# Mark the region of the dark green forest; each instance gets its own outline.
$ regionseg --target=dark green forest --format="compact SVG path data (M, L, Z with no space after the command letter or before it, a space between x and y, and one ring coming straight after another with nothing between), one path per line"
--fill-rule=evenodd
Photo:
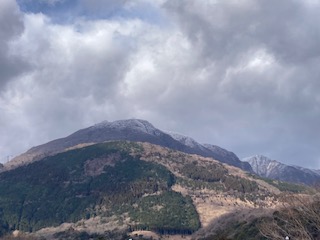
M158 232L191 233L200 227L199 218L191 200L178 193L173 192L169 189L175 181L175 177L164 167L160 165L143 161L129 155L129 150L138 152L141 150L138 144L123 142L112 142L99 144L58 154L40 161L0 174L0 215L1 233L17 229L24 231L31 232L47 226L56 226L64 222L75 222L81 219L89 218L98 214L96 206L102 205L107 209L104 215L120 215L127 212L136 223L128 227L134 229L151 229ZM85 174L85 165L87 160L115 155L120 156L113 166L105 166L103 173L96 176L89 176ZM159 209L153 207L159 205Z

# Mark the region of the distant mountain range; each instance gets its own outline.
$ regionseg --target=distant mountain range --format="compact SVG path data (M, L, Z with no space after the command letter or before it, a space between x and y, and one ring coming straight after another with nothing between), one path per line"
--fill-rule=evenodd
M242 159L244 161L249 162L254 172L258 175L262 177L274 179L288 182L299 183L310 185L320 184L320 170L315 170L304 168L303 167L286 165L282 163L275 160L272 160L267 157L260 155L256 155L254 156Z
M96 143L115 140L125 140L139 142L146 142L158 145L186 153L197 154L206 157L211 157L219 161L230 165L235 166L247 171L252 172L251 166L246 162L242 162L235 154L215 145L206 144L202 145L191 138L176 133L166 132L155 128L152 124L147 121L138 119L129 119L127 120L120 120L112 122L105 121L90 127L78 131L64 138L57 139L42 145L37 146L32 148L25 153L17 157L6 163L4 169L11 169L40 159L66 150L71 148L75 148Z

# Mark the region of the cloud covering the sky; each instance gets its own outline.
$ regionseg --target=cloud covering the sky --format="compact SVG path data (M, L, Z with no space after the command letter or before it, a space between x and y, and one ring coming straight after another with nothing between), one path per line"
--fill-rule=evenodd
M320 169L320 139L319 135L320 105L320 35L320 3L310 0L279 1L271 0L211 0L201 1L159 0L155 1L141 0L131 1L121 0L75 0L71 1L59 0L2 0L0 6L0 161L5 161L7 156L20 154L29 148L59 137L63 137L77 130L105 120L136 118L148 120L160 129L176 131L192 137L200 142L218 145L234 152L240 157L262 154L285 163Z

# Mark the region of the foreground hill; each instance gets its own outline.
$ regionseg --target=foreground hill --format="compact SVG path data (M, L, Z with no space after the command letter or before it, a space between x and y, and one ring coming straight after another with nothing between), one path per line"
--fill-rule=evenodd
M184 197L180 193L170 190L176 179L170 171L161 165L140 160L138 156L130 155L130 153L137 154L142 151L142 146L133 143L119 142L100 144L61 153L13 170L4 172L0 176L0 202L2 226L7 230L35 231L44 227L57 226L65 222L76 222L82 219L88 219L99 216L101 221L110 222L109 217L113 216L116 227L127 229L145 228L160 232L192 233L199 228L200 224L198 215L190 198Z
M240 161L238 157L226 150L212 145L205 146L198 143L191 145L181 140L176 138L169 134L156 128L151 124L145 120L133 119L122 120L111 122L106 121L78 131L64 138L58 139L36 147L32 148L25 153L13 159L9 162L5 164L4 170L9 170L22 165L41 159L46 156L53 155L57 153L65 151L71 148L81 147L95 143L99 143L107 141L118 140L125 140L139 142L147 142L187 153L197 154L206 157L211 157L221 162L238 167L247 171L252 171L249 163Z
M280 192L286 189L276 183L270 184L237 168L224 164L213 159L188 154L148 143L138 143L122 141L96 144L59 153L0 174L0 224L2 233L18 230L32 233L43 238L66 239L93 239L121 239L125 239L130 232L138 230L148 230L158 234L184 234L189 235L202 228L210 226L210 222L226 214L230 214L235 211L253 209L271 209L278 205ZM245 239L256 239L257 231Z
M251 157L249 157L242 160L249 162L254 172L259 176L288 182L303 184L310 185L319 185L320 181L320 172L316 170L313 170L296 166L286 165L275 160L272 160L264 156L260 155L256 155Z

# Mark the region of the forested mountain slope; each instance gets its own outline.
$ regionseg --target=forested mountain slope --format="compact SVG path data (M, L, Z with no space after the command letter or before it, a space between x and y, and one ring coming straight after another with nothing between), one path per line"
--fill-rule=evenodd
M272 208L278 204L278 196L281 192L277 184L272 185L243 171L238 168L223 164L211 158L207 158L196 155L192 155L148 143L138 143L123 141L113 141L79 148L60 153L12 170L0 173L0 212L1 232L9 232L17 229L24 232L35 232L39 235L44 236L49 233L43 228L50 227L56 227L51 232L51 236L65 236L69 232L60 224L67 223L76 232L85 232L98 233L104 236L112 233L113 238L117 239L134 230L150 230L159 234L190 234L202 227L208 226L211 221L226 213L231 213L237 209Z

